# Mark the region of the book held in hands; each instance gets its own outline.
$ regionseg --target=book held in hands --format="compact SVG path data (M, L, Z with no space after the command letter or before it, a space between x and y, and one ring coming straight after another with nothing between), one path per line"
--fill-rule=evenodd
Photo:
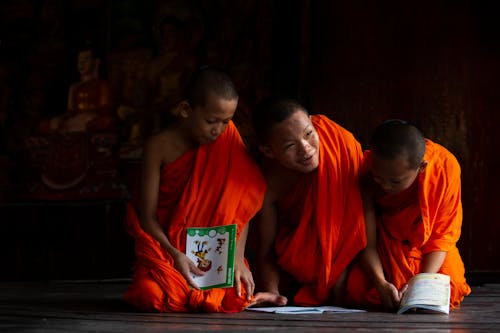
M203 290L214 288L232 287L234 278L234 268L236 245L236 232L237 228L236 224L212 227L187 228L186 247L186 254L196 265L201 270L205 273L203 276L192 275L193 279L198 285Z
M397 312L398 314L410 312L440 313L449 314L450 300L450 294L451 290L450 285L450 276L438 273L420 273L411 278L408 284L408 288L402 298L399 309Z

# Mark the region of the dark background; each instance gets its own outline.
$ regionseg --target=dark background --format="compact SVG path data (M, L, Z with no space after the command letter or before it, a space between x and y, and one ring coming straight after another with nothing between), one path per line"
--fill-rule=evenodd
M0 194L0 257L3 267L0 279L48 279L125 277L129 275L133 246L123 229L123 211L127 196L117 196L66 200L62 192L57 200L34 200L20 194L37 175L25 175L24 141L35 133L37 123L41 118L65 112L69 84L78 79L75 62L76 46L81 40L90 39L99 44L103 52L102 76L110 79L117 96L116 109L128 107L139 115L146 114L149 96L141 93L146 69L159 56L158 27L162 17L172 14L185 23L185 37L189 45L189 53L198 65L213 64L224 67L236 82L241 98L236 121L246 141L253 142L248 120L249 111L259 99L273 92L298 98L312 113L323 113L353 132L364 146L374 126L387 118L402 118L413 122L431 139L449 148L457 157L462 167L462 192L464 219L459 245L471 282L500 281L499 243L500 221L495 208L499 201L499 122L498 75L500 71L500 29L499 10L494 1L400 1L322 0L310 1L234 0L152 1L70 0L7 0L0 3ZM130 192L135 162L123 158L119 163L127 178L121 183ZM125 143L130 125L124 119L120 132L120 142Z

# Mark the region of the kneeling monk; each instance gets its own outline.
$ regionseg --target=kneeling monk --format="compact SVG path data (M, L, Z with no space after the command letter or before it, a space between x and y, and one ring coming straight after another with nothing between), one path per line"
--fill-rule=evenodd
M323 115L309 115L305 108L294 100L271 98L260 104L253 114L254 128L259 140L259 148L264 156L260 164L268 183L268 188L262 209L255 219L256 232L258 241L256 274L259 288L275 296L266 300L277 305L285 305L291 296L293 304L302 305L343 304L344 276L349 264L366 245L366 237L362 202L358 180L358 170L362 160L361 146L351 133Z
M425 138L417 128L402 120L390 120L377 127L372 136L369 150L365 152L362 182L366 215L367 247L360 255L359 265L355 265L348 280L349 304L353 306L373 308L383 307L387 310L395 310L398 306L408 280L418 273L442 273L450 276L451 284L450 307L456 307L470 291L464 276L464 265L456 245L461 233L462 215L460 167L455 157L444 147Z
M126 224L129 231L135 239L136 260L132 284L125 294L125 301L144 311L169 312L232 312L241 311L253 301L253 279L244 257L248 223L261 207L266 189L266 183L231 120L237 107L238 96L233 84L225 74L212 68L203 68L194 74L187 86L186 99L180 102L176 108L177 122L150 138L145 147L140 201L138 205L128 204ZM237 224L237 245L233 288L200 290L191 276L205 274L185 255L186 243L186 228L226 225Z

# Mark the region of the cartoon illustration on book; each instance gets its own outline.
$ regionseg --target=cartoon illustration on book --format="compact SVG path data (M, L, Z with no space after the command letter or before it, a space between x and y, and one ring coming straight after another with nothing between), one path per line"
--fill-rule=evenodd
M231 225L200 228L188 228L186 239L186 254L197 266L201 270L206 273L202 276L197 276L193 275L193 279L201 289L232 287L234 276L234 263L236 244L236 224Z
M212 265L212 261L208 259L205 258L211 249L206 247L208 243L207 241L199 242L201 241L197 240L193 243L195 243L197 247L197 251L191 251L197 258L196 257L197 263L197 267L201 270L205 272L209 271L210 270Z

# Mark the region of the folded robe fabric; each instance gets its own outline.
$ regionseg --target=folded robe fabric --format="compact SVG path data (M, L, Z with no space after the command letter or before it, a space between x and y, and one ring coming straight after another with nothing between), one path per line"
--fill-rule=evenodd
M301 286L294 298L294 303L302 305L315 305L327 303L331 298L332 289L340 275L359 251L366 246L366 239L363 210L358 181L358 169L362 160L362 152L360 146L351 133L322 115L313 115L311 120L319 136L319 165L317 169L301 177L290 193L278 203L279 227L275 246L279 265L294 277Z
M246 149L234 124L230 122L223 134L212 143L200 146L187 152L178 159L162 168L157 209L157 218L173 246L185 253L186 228L237 224L237 238L244 227L261 207L266 189L266 183L259 169ZM125 300L143 311L176 312L234 312L243 310L248 304L243 285L241 298L236 295L234 288L216 288L204 291L192 289L181 274L173 266L173 259L154 238L142 230L135 205L130 202L127 208L126 225L129 232L135 239L135 250L137 259L135 264L133 282L125 294Z
M384 195L376 198L376 206L379 211L377 221L377 248L382 264L386 280L394 284L398 289L402 288L411 277L420 272L420 267L424 254L435 251L446 251L447 255L439 273L450 275L451 285L450 307L456 307L470 291L464 276L465 272L464 265L456 245L461 233L462 215L460 176L460 167L455 157L447 150L438 144L426 139L426 150L424 158L428 163L424 172L419 175L415 183L405 191L394 195ZM358 265L352 271L348 281L349 304L357 306L366 306L379 305L381 301L377 293ZM368 170L371 161L369 150L365 154L365 165L362 170Z

